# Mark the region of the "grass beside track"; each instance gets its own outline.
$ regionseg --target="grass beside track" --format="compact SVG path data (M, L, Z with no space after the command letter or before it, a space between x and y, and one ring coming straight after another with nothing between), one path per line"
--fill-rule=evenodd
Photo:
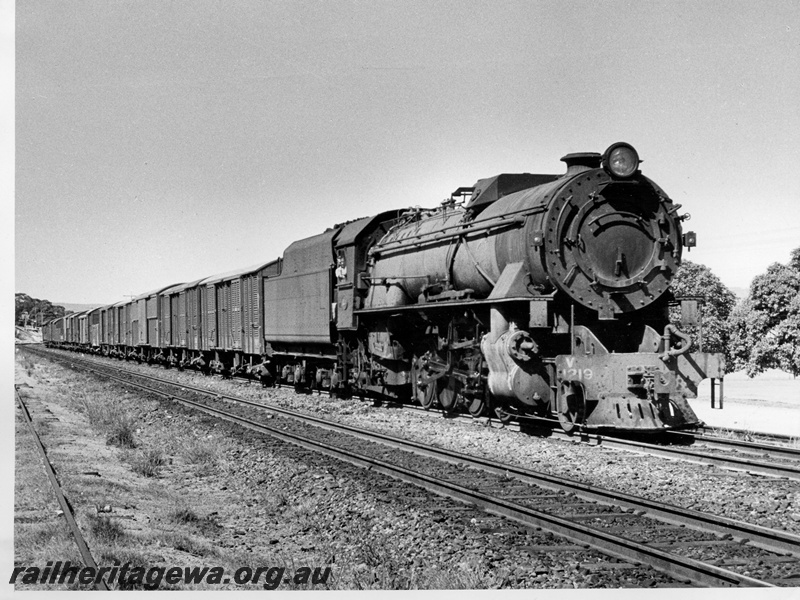
M166 403L79 375L39 358L22 357L17 361L17 376L31 382L24 392L31 400L35 423L75 511L76 519L99 566L130 562L132 567L177 566L223 566L228 574L243 566L283 566L290 572L300 565L325 565L335 558L335 571L326 587L334 589L406 589L427 588L472 589L502 586L508 573L494 572L478 558L455 568L443 568L434 561L411 566L407 547L398 545L398 532L376 518L375 509L362 509L364 502L386 510L363 489L341 504L353 506L351 519L338 530L336 539L330 536L329 496L309 494L307 488L290 482L314 477L306 466L289 457L262 451L263 445L250 435L234 436L214 420L188 414ZM24 448L24 436L18 434L15 534L15 563L42 566L48 561L69 560L78 565L80 558L68 533L59 531L59 517L45 480ZM64 586L18 585L17 589L64 589ZM226 586L193 585L191 589L241 588L233 583ZM41 420L45 405L52 413L52 418ZM160 589L182 589L183 585L162 585ZM279 589L302 588L289 583Z

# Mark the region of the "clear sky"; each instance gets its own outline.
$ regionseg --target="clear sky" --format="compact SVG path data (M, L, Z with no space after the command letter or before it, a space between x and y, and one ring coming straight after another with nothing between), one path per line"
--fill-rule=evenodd
M698 246L686 258L708 265L730 287L744 287L772 262L787 262L800 234L800 1L518 1L345 0L303 1L26 0L16 4L16 73L15 290L59 302L113 303L129 295L277 258L292 241L319 233L330 225L396 207L436 205L458 187L501 172L562 173L561 156L570 152L598 151L621 139L633 143L644 160L642 169L694 218L685 225L698 233Z

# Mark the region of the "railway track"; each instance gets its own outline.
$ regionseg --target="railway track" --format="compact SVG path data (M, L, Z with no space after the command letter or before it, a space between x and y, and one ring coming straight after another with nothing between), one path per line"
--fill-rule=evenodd
M696 432L713 437L717 437L728 438L732 437L746 441L767 442L778 444L794 444L800 441L800 433L794 436L790 435L732 428L714 427L708 425L704 425Z
M61 486L46 450L36 430L28 408L19 392L19 388L15 384L15 396L23 418L28 428L37 450L54 494L59 504L67 526L76 545L84 566L92 568L96 574L98 566L77 524L71 504L67 499ZM95 589L103 591L110 591L106 581L101 579L92 583Z
M714 466L753 475L779 477L800 481L800 445L785 445L794 443L795 438L764 433L745 432L750 436L760 439L772 439L780 443L769 443L745 440L738 437L724 437L707 433L714 430L704 428L698 432L670 431L660 436L657 442L644 441L640 437L630 437L585 431L569 434L563 431L556 418L526 417L502 424L499 420L482 418L487 425L495 423L510 430L562 440L600 446L647 455L654 455L669 459ZM434 410L428 411L418 406L403 404L403 409L439 416L441 412ZM475 420L472 416L454 413L447 418L469 421Z
M711 465L750 474L785 478L800 481L800 448L758 443L685 432L669 432L663 437L664 443L653 443L621 437L601 434L585 433L581 435L583 440L610 448L614 448L676 460L682 460L698 464Z
M611 491L513 466L332 422L277 407L167 381L149 375L124 371L124 375L109 373L111 365L61 355L62 362L78 365L101 375L269 435L390 476L479 507L532 528L542 529L563 537L569 542L561 548L592 547L616 559L611 568L620 568L619 560L628 565L646 564L685 583L707 586L792 586L800 581L800 536Z
M770 439L779 443L768 443L743 439L739 437L724 437L707 433L716 430L705 428L698 432L682 431L669 431L659 437L658 443L645 442L638 438L583 431L572 434L565 433L555 418L522 417L504 425L512 430L537 435L601 446L701 464L706 464L753 474L787 478L800 481L800 445L791 445L797 438L763 433L746 432L752 438L762 440ZM450 417L471 420L470 416L462 415ZM420 407L411 406L414 411L429 412Z

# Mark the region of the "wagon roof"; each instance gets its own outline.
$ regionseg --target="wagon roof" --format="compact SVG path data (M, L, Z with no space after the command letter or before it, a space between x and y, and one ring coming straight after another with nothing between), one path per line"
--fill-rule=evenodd
M171 287L163 289L159 294L166 295L171 295L177 293L186 289L194 287L204 280L204 278L196 280L189 282L175 285Z
M169 285L160 287L156 289L140 295L133 298L134 301L145 299L151 296L153 296L163 292L163 291L181 284L173 284L175 283Z
M255 265L211 276L204 279L199 282L201 284L206 285L232 279L248 274L259 271L276 261L273 260L268 262Z

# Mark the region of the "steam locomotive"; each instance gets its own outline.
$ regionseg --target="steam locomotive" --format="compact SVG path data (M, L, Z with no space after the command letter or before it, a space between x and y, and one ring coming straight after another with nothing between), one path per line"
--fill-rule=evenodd
M276 261L218 276L158 289L130 300L52 321L45 329L45 343L176 366L209 365L224 375L251 373L257 366L277 380L300 387L330 389L333 393L371 395L416 401L424 407L468 411L471 415L557 415L563 429L611 429L653 431L697 426L701 423L687 402L703 379L724 377L723 356L693 350L693 340L669 321L669 306L680 306L688 323L697 312L691 300L676 301L668 288L679 267L683 248L696 244L694 232L682 233L680 207L639 170L640 158L632 146L620 141L601 153L566 154L564 175L501 174L458 189L437 208L396 210L334 226L321 234L295 242Z

